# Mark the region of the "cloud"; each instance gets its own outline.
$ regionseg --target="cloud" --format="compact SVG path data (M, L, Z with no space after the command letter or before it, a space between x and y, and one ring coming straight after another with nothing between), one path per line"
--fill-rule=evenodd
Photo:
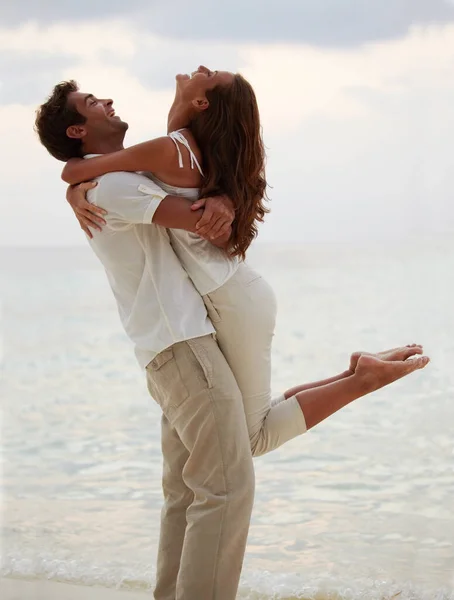
M148 88L154 90L173 90L175 74L192 70L209 59L211 64L222 65L226 68L236 70L242 46L226 43L175 41L139 30L132 25L114 19L97 23L55 24L46 26L30 23L7 29L0 29L0 104L40 102L49 93L52 86L65 77L76 78L76 72L98 69L100 79L105 79L105 72L113 68L121 70L138 79ZM92 92L100 96L95 82Z
M149 4L144 0L102 0L94 1L90 0L79 0L75 3L71 0L47 0L41 3L24 0L16 0L12 2L3 2L0 6L0 22L8 26L15 26L26 22L33 21L41 23L89 21L109 18L131 14L136 14Z
M413 25L454 22L454 7L446 0L365 0L283 0L277 2L264 2L260 0L241 1L218 4L213 11L211 0L199 0L196 5L183 0L175 0L172 4L157 2L148 10L149 20L142 21L145 25L165 31L167 35L181 39L201 39L234 40L243 42L278 43L295 43L329 47L353 47L371 42L403 37Z
M115 21L103 23L105 35L99 37L99 27L92 24L64 25L60 24L44 27L31 23L12 28L0 28L0 105L40 103L50 91L52 86L62 79L64 70L71 66L101 59L119 64L127 63L135 54L135 45L134 33Z
M36 21L42 24L63 21L94 21L117 17L141 27L146 33L181 40L203 40L245 43L255 43L291 42L331 47L352 47L370 42L391 39L404 36L413 25L441 24L454 21L454 7L449 0L364 0L281 0L277 2L264 2L260 0L233 0L227 3L217 3L214 8L212 0L199 0L193 3L186 0L174 0L170 2L139 0L130 0L126 3L120 0L98 1L80 0L76 3L57 0L48 0L44 3L31 3L27 0L1 3L0 12L0 22L10 26L30 21Z
M31 102L40 102L44 96L59 79L59 74L67 63L67 59L60 57L45 58L35 57L26 57L11 56L7 59L4 54L0 56L0 105L17 104L27 105Z
M37 53L41 56L46 57L57 55L67 57L76 57L87 60L101 56L105 56L114 61L132 56L134 52L136 32L117 19L108 18L101 22L67 23L39 24L29 22L12 27L0 27L0 52L11 52L21 56L29 57L30 52Z
M215 44L178 41L174 47L191 63L199 52L228 57L250 80L257 91L267 145L269 149L268 178L271 185L272 212L260 236L262 240L331 240L454 229L454 212L451 201L454 167L452 156L454 84L451 74L454 57L454 25L441 28L415 28L403 39L353 49L324 49L296 44ZM25 62L13 65L29 77L29 71L52 69L53 55L58 62L58 53L46 54L46 37L51 48L59 45L65 64L56 63L57 79L75 77L87 91L114 98L119 115L129 121L128 145L162 133L173 89L173 73L169 73L169 84L164 81L172 56L168 40L145 34L125 25L104 24L105 39L96 42L96 34L81 23L76 27L54 26L36 29L22 53L17 47L12 54ZM0 161L3 168L1 244L76 244L85 242L64 201L64 186L59 179L61 164L46 155L32 131L34 102L17 101L0 107ZM85 48L72 52L71 36L76 34L92 45L92 57L87 57ZM153 77L147 78L147 63L162 74L162 88L153 85ZM8 37L9 51L0 31L0 46L9 53L18 36ZM28 72L26 56L34 56ZM144 73L131 67L138 62ZM114 35L119 36L116 50Z

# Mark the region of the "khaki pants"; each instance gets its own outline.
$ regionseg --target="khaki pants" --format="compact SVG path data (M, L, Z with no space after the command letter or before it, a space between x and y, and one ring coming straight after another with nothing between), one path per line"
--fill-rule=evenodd
M235 600L246 544L254 497L254 471L241 394L234 377L213 336L206 336L176 344L159 354L147 367L147 380L150 393L162 408L163 489L164 493L155 595L155 600Z
M216 330L217 341L236 379L242 395L253 456L263 455L306 431L306 425L303 413L295 396L287 400L282 396L274 400L271 399L271 349L277 310L274 292L268 283L256 272L245 263L241 263L237 271L224 285L203 298L210 318Z

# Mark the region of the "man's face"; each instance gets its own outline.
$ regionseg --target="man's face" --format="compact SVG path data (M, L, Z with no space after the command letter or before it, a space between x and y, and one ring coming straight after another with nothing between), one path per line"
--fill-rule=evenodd
M115 114L112 99L99 99L92 94L77 91L71 93L68 97L68 102L82 115L86 118L86 122L82 125L78 126L80 128L82 135L77 137L89 139L103 139L126 132L128 128L128 124ZM75 137L72 133L73 128L68 128L68 136Z

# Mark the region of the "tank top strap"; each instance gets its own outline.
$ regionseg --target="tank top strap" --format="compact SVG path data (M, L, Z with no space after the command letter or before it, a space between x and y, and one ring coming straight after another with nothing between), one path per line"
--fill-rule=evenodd
M203 176L203 172L197 159L194 153L191 148L189 142L183 134L181 129L168 134L175 144L177 148L179 159L179 164L180 168L183 168L183 160L179 144L181 144L186 147L189 153L190 157L191 165L191 169L194 169L194 163L202 176Z

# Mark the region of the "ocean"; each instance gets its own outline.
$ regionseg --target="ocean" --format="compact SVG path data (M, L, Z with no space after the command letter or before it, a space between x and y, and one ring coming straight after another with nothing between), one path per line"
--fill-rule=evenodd
M356 350L377 351L410 343L422 343L432 363L424 370L357 401L301 437L255 461L257 477L256 499L239 595L240 600L300 599L325 600L454 600L454 242L448 239L417 239L358 245L255 245L249 261L270 281L277 293L279 309L273 356L273 390L276 394L296 384L331 376L347 369L350 354ZM160 410L147 393L145 381L121 326L104 273L88 249L3 249L0 254L1 276L2 375L1 432L1 573L4 584L46 581L76 585L83 599L96 590L108 597L108 590L118 589L145 598L152 598L161 501ZM38 595L29 594L20 600L34 600Z

